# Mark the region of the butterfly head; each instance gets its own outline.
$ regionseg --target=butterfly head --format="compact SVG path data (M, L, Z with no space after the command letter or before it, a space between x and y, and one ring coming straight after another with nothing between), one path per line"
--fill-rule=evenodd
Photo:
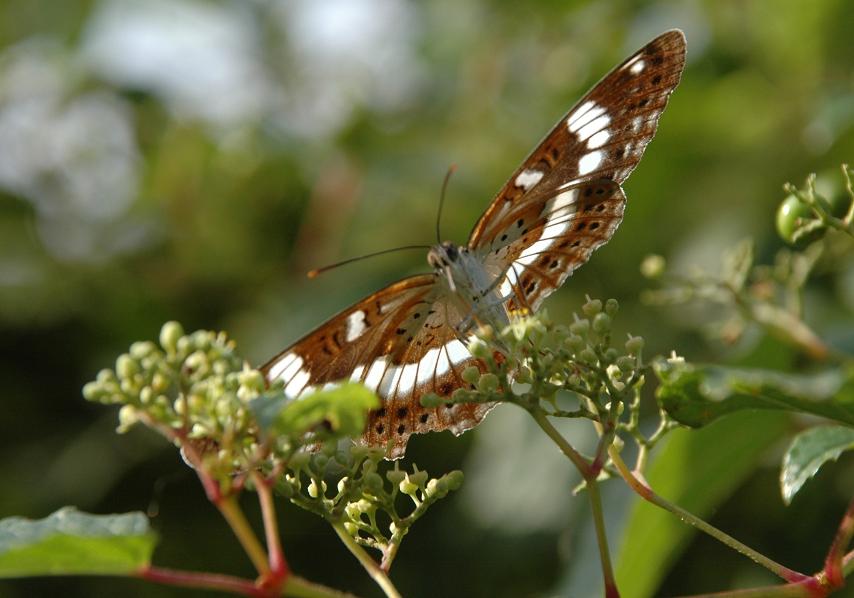
M447 241L439 245L432 246L428 254L427 259L430 266L434 268L438 273L442 273L458 261L461 249L451 242Z
M437 274L446 278L451 291L456 291L455 279L460 275L459 272L461 264L461 254L468 251L464 248L459 247L451 242L447 241L438 245L434 245L428 252L427 260L431 267L433 267Z

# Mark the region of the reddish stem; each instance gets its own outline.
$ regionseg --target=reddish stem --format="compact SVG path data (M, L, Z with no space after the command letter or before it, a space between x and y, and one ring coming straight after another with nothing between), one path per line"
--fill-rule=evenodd
M184 587L211 589L235 593L256 598L269 598L278 595L268 589L256 587L253 581L226 575L168 569L151 566L147 566L136 573L137 577L150 581L163 584Z
M854 499L852 499L843 517L833 542L826 557L824 570L829 588L841 588L844 584L843 556L854 534Z
M252 475L259 498L263 518L269 563L271 571L269 582L270 587L280 588L288 578L290 571L280 540L274 502L271 489L272 485L271 481L254 471Z

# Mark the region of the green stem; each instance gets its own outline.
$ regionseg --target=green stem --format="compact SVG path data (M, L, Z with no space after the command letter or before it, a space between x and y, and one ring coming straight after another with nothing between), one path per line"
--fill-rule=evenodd
M569 444L566 440L548 420L544 411L536 405L527 409L540 427L555 443L558 447L572 462L586 480L590 477L591 469L589 462Z
M584 478L586 485L593 515L594 525L596 532L605 589L605 597L610 598L619 598L619 594L616 584L610 558L601 500L597 478L599 470L595 470L587 460L573 448L551 423L540 408L535 406L528 409L531 415L540 427L572 462Z
M266 553L244 515L233 495L223 498L215 504L233 531L258 572L263 577L269 577L271 573Z
M282 595L298 598L354 598L353 594L343 592L318 584L314 583L295 575L291 574L288 578L282 590Z
M655 493L650 486L636 477L628 468L617 451L612 447L609 453L612 461L624 479L634 491L647 501L674 514L682 520L713 537L729 547L741 553L790 583L806 582L813 578L790 569L774 561L743 544L727 534L687 511L667 501Z
M615 579L610 557L601 499L598 481L595 479L586 480L587 491L590 501L602 569L602 573L605 587L605 594L606 598L620 598Z
M388 598L400 598L400 594L394 586L389 578L381 568L353 538L344 528L341 522L331 524L341 540L383 591Z

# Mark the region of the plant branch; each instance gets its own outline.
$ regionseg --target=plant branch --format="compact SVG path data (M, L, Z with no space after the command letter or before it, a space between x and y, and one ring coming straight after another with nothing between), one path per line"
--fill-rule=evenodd
M589 462L569 444L566 440L548 420L544 411L539 406L533 406L527 409L531 415L540 427L555 443L562 452L569 458L579 471L585 480L591 477L591 467Z
M734 538L680 507L667 501L655 493L649 485L636 477L628 468L617 451L612 447L609 453L612 461L623 478L636 493L649 502L672 513L687 523L699 529L771 571L779 577L790 583L796 583L807 582L811 577L788 568L774 561L743 544Z
M619 598L619 592L616 583L610 557L606 531L604 523L604 517L598 481L595 479L586 480L587 491L591 506L599 551L605 590L605 594L606 598Z
M354 539L344 528L341 522L332 523L333 528L347 548L356 558L383 591L388 598L402 598L387 575L380 567Z
M183 571L150 566L137 570L136 576L145 580L168 585L183 587L219 590L259 598L269 598L274 595L268 590L256 587L253 581L226 575L201 572Z
M271 572L267 556L264 550L233 495L225 497L214 503L230 526L261 577L269 577Z
M265 530L265 536L269 558L269 565L274 578L280 582L285 581L290 571L282 547L279 535L278 526L270 483L259 472L253 471L252 476L259 498Z
M835 537L826 557L824 571L827 577L828 584L835 588L844 586L843 556L854 535L854 499L852 499L843 517Z

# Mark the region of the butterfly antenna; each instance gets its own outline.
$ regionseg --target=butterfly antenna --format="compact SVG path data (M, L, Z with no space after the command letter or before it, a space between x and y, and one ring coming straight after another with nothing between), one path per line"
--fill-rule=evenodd
M451 176L456 170L456 165L452 164L448 169L443 182L440 195L440 200L437 217L436 226L437 243L441 244L440 224L443 206L447 187Z
M354 262L369 258L402 250L417 249L430 249L430 246L426 245L410 245L387 249L351 258L316 269L311 270L307 274L308 278L315 278L320 274L329 270Z

